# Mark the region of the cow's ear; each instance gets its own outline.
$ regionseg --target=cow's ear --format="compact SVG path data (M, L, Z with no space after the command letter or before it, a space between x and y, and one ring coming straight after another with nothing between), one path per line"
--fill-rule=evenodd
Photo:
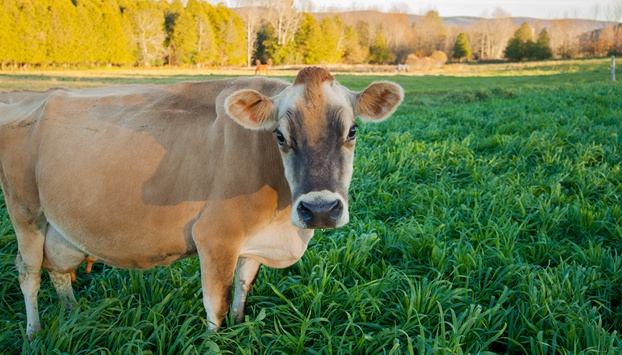
M244 127L255 130L266 130L274 128L277 123L274 112L274 104L273 100L265 96L254 90L240 90L229 96L225 101L225 108L228 115Z
M353 102L354 114L364 121L373 122L379 122L389 117L396 109L402 101L404 97L403 87L391 82L382 81L373 83L361 92L354 94Z

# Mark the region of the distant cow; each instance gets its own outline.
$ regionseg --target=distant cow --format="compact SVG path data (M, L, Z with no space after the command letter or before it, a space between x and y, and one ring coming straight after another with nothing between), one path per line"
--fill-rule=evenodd
M255 75L261 75L259 74L268 75L268 72L269 66L265 64L259 64L256 66Z
M59 297L70 307L75 303L70 277L81 262L99 260L113 267L147 269L198 254L200 258L203 301L210 329L217 330L229 308L232 285L235 276L232 312L238 322L244 319L244 304L261 264L282 269L300 260L315 229L340 227L348 222L348 191L352 173L356 132L355 115L364 121L377 122L388 118L404 98L402 88L390 82L374 82L361 92L353 92L338 84L326 70L314 66L301 70L293 82L254 77L161 85L130 85L80 90L56 89L44 93L16 92L0 94L0 180L18 244L17 267L26 305L28 339L40 330L37 301L42 267L48 270Z
M395 68L395 72L399 72L404 71L402 72L407 72L411 69L410 68L408 64L397 64Z

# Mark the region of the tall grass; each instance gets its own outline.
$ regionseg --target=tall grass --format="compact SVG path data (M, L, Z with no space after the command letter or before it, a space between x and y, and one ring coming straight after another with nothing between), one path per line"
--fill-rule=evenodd
M581 85L555 78L543 83L505 85L502 80L469 87L475 78L443 78L448 82L421 95L420 83L438 79L397 76L407 93L405 102L391 120L378 125L361 125L351 192L351 222L340 230L318 231L303 259L288 269L262 269L247 306L247 322L236 326L229 317L221 333L208 333L201 298L198 259L187 259L169 267L144 271L118 270L97 263L91 276L80 270L74 287L80 303L73 311L63 309L46 277L39 297L43 331L29 344L25 339L25 311L13 262L16 251L15 239L4 206L0 202L0 352L49 353L194 353L435 354L447 353L618 354L622 348L622 157L622 85L581 81ZM342 84L360 89L369 83L370 78L341 76Z

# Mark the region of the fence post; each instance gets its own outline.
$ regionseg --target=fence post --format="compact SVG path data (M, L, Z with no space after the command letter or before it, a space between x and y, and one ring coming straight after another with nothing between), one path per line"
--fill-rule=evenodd
M616 81L615 76L615 55L612 55L611 60L611 78L612 82L614 82Z

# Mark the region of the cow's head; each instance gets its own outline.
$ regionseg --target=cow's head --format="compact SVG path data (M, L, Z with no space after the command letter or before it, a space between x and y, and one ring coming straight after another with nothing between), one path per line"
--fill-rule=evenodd
M267 97L254 90L243 90L236 92L227 98L225 105L228 114L244 127L256 130L273 130L275 143L279 147L292 196L292 223L302 229L333 228L345 225L349 221L348 204L348 190L352 176L356 131L355 116L366 122L379 122L389 117L403 100L403 90L399 85L388 82L374 82L361 92L353 92L342 86L324 69L319 67L308 67L299 72L293 85L274 97Z

